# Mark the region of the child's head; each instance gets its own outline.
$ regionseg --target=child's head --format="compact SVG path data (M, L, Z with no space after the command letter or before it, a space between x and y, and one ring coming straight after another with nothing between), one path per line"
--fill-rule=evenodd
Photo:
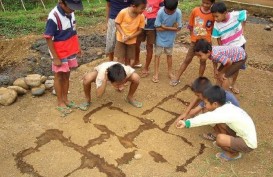
M220 22L225 21L227 17L226 18L227 10L226 5L222 2L216 2L218 3L214 3L211 8L211 11L214 18L216 22Z
M113 84L115 84L119 85L119 84L123 83L124 79L126 79L126 73L123 66L121 64L117 63L118 64L115 64L111 66L107 69L107 76L109 81Z
M59 0L59 3L61 7L65 12L65 13L69 14L75 11L76 10L83 10L83 8L82 1L80 0Z
M148 0L132 0L131 7L133 7L133 12L137 14L142 14L144 11L146 7L147 1Z
M202 0L202 4L201 5L204 9L205 10L207 11L210 10L211 7L215 1L216 0Z
M176 11L178 4L178 0L164 0L164 2L165 12L170 15L174 13Z
M202 96L204 91L212 86L212 85L209 79L205 77L198 77L193 83L191 89L192 87L192 90L198 98L203 100L203 96Z
M202 60L206 60L208 59L210 55L212 50L212 46L211 45L207 40L203 39L199 39L198 41L197 39L194 49L195 55L199 57Z
M217 108L225 104L226 102L226 94L224 90L219 86L215 85L205 90L203 94L205 105L205 106L208 111L212 111Z

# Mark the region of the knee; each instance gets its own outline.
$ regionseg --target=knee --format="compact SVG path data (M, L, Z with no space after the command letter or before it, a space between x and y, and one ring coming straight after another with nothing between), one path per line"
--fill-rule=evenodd
M91 80L88 76L84 76L83 79L83 85L85 86L90 85L92 81Z
M218 134L216 138L216 143L218 146L222 146L225 142L225 135L223 134Z
M132 83L139 84L140 80L140 76L136 73L134 73L131 75L131 79Z

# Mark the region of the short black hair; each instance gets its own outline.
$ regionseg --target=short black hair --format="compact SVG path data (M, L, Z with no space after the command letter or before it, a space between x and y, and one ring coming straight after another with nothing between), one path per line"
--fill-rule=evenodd
M226 94L225 90L220 87L221 86L216 85L214 86L213 86L205 90L203 94L203 97L207 99L211 104L215 102L216 102L220 105L222 106L223 105L226 103Z
M176 9L178 5L178 0L164 0L164 4L165 8L172 11Z
M193 83L191 89L192 87L192 91L194 92L203 94L204 91L209 88L213 86L212 85L210 81L207 77L198 77Z
M142 4L147 4L147 0L132 0L131 5L133 5L137 7Z
M207 53L212 50L212 46L211 45L207 40L203 39L201 39L197 40L197 41L194 48L194 52L198 52Z
M107 74L108 78L111 83L115 82L119 82L125 79L126 77L126 73L123 66L121 64L117 63L118 64L115 64L111 66L107 69L108 73Z
M215 3L215 0L210 0L211 3Z
M225 4L222 2L216 2L218 3L214 3L211 8L211 13L219 13L223 14L223 13L227 12L227 8Z

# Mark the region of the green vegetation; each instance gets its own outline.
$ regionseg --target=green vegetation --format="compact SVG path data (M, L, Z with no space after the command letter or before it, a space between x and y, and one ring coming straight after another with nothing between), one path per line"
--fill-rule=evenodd
M33 2L31 7L31 3L25 4L27 9L35 8L31 10L24 11L19 1L12 5L8 6L5 5L6 12L0 11L0 35L10 38L16 37L28 34L42 34L44 30L46 21L48 14L51 10L56 4L56 0L44 0L47 9L44 10L39 0L29 0L25 2ZM76 14L78 25L82 27L87 26L94 25L99 22L105 20L105 0L101 0L101 4L99 0L90 0L90 5L87 0L84 0L84 11L77 11ZM179 7L183 13L190 13L191 9L196 6L200 5L200 0L186 0L182 1L180 0ZM5 0L3 3L5 4Z

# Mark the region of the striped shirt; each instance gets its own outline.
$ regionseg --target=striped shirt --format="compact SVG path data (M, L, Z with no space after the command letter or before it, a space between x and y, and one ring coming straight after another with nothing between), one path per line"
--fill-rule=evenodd
M237 62L245 59L246 55L245 51L242 47L230 46L214 46L213 45L211 54L210 59L211 60L216 63L220 63L224 65L229 61L233 62Z
M246 41L243 35L243 31L241 23L244 21L246 21L247 15L246 10L241 10L243 11L234 11L227 14L227 20L226 20L222 22L217 22L215 21L213 30L212 35L213 38L221 38L221 45L241 46L243 46L246 42Z

